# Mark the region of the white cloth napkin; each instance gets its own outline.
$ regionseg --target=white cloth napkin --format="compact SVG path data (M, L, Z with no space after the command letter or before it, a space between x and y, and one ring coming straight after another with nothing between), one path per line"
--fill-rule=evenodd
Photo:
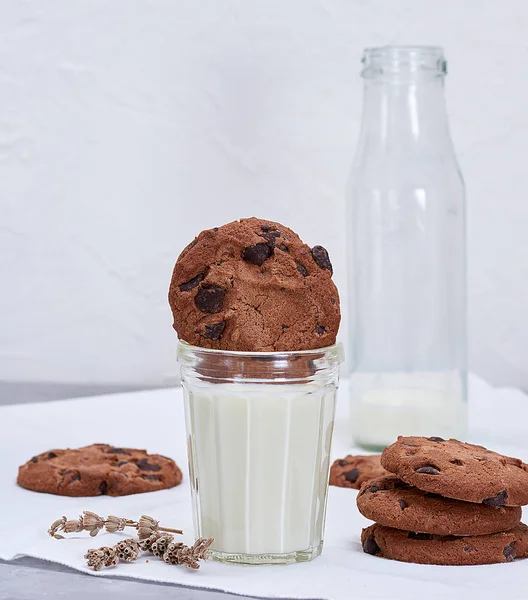
M188 477L175 489L124 497L69 498L31 492L16 486L17 468L35 454L54 448L77 447L97 442L141 448L174 457L186 476L186 453L181 389L132 393L0 408L0 508L0 558L9 560L22 556L30 556L57 562L91 574L82 558L87 549L116 543L120 535L102 533L92 539L85 533L71 535L65 540L55 540L46 535L49 525L62 515L75 519L83 510L134 518L147 513L168 526L184 528L186 543L194 540ZM385 599L440 598L514 599L528 597L528 560L507 564L473 567L443 567L406 564L375 557L362 553L359 540L361 529L370 523L358 513L355 504L356 491L330 487L325 545L322 556L309 563L285 566L259 567L232 566L206 561L198 571L168 565L152 557L98 572L101 577L128 577L268 598L300 598L337 600L381 598ZM470 380L470 440L490 445L494 449L528 460L528 442L525 438L528 419L528 397L517 390L495 390L474 375ZM342 382L338 404L338 415L332 459L360 451L352 446L346 419L347 409L346 384Z

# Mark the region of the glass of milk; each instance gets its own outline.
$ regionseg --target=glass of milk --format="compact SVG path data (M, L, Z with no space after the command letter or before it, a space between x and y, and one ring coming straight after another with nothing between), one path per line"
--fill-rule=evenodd
M179 342L178 353L184 391L189 463L196 536L214 537L210 558L223 562L250 564L286 564L311 560L322 552L336 394L343 353L341 344L314 350L294 352L236 352L206 349Z

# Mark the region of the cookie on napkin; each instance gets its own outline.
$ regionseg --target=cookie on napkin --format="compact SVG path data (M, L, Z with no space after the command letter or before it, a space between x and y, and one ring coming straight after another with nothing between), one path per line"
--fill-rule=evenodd
M35 456L19 468L17 481L20 486L33 491L74 497L106 495L118 496L155 491L174 487L182 481L182 472L172 459L156 454L149 455L145 450L116 447L104 444L95 444L78 449L55 449Z

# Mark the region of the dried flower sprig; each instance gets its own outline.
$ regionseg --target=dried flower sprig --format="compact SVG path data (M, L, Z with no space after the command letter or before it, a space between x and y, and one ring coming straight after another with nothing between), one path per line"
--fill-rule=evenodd
M97 571L103 567L111 567L117 565L119 561L131 562L138 557L138 551L142 550L160 558L168 564L179 565L194 569L200 568L199 560L207 560L209 548L214 538L200 538L190 547L180 542L174 542L174 536L166 533L155 532L148 538L138 542L133 539L122 540L112 547L104 547L88 550L85 556L88 567L92 568Z
M147 515L142 515L139 521L113 516L105 518L90 511L83 511L82 515L77 519L68 520L65 515L53 522L48 531L49 535L58 539L65 539L59 532L68 533L89 532L91 536L95 536L103 529L110 533L124 531L127 526L137 529L139 540L131 538L122 540L112 546L104 546L97 549L89 549L85 555L88 567L98 571L102 568L116 566L120 561L131 562L137 559L140 550L153 555L170 564L196 569L200 567L199 561L207 559L210 546L214 542L213 538L199 538L191 547L179 542L174 542L174 534L183 534L181 530L160 526L158 521Z
M65 539L59 532L70 533L76 533L84 531L88 531L92 537L95 536L103 529L110 533L122 531L127 527L134 527L138 532L139 539L145 539L150 537L154 533L158 531L177 534L183 534L182 530L160 526L158 521L146 515L142 515L139 521L118 517L111 515L105 519L97 514L90 511L83 511L83 514L77 519L73 520L69 520L64 516L54 522L48 530L49 535L57 539Z
M131 562L137 559L139 552L138 544L135 539L129 538L118 542L112 547L102 547L98 549L92 549L88 550L84 557L86 558L88 567L92 568L97 572L103 567L109 567L116 566L120 560L127 563Z

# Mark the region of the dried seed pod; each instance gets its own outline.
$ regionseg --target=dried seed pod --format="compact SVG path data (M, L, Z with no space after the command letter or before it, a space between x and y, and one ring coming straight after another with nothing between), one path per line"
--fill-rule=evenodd
M185 547L183 543L179 542L173 542L169 544L163 555L163 560L171 564L179 564L179 551Z
M118 554L119 558L125 562L131 562L137 559L139 551L139 549L137 541L133 539L127 539L119 542L114 546L115 550Z
M84 557L87 559L87 566L94 569L95 571L99 571L103 566L110 567L117 565L119 561L117 554L114 548L110 547L100 547L102 548L88 550Z
M66 521L62 527L62 530L66 533L75 533L83 531L84 526L83 525L83 519L81 515L78 520L70 520Z
M137 529L139 538L142 539L148 538L153 533L158 530L159 525L159 521L157 521L151 517L146 515L142 515L138 523Z
M167 548L174 538L172 535L161 535L151 546L151 551L153 555L162 558L167 549Z
M142 540L139 540L138 544L139 548L143 551L152 552L152 546L160 537L164 536L168 537L170 534L164 534L160 532L155 532L148 537Z
M107 518L105 522L105 527L106 531L110 533L114 533L119 531L123 531L127 525L129 523L127 519L121 518L112 515Z
M178 565L182 565L189 568L196 569L200 568L199 561L207 558L208 549L214 540L211 538L199 538L190 548L181 543L173 543L169 544L163 556L163 560L169 564Z

